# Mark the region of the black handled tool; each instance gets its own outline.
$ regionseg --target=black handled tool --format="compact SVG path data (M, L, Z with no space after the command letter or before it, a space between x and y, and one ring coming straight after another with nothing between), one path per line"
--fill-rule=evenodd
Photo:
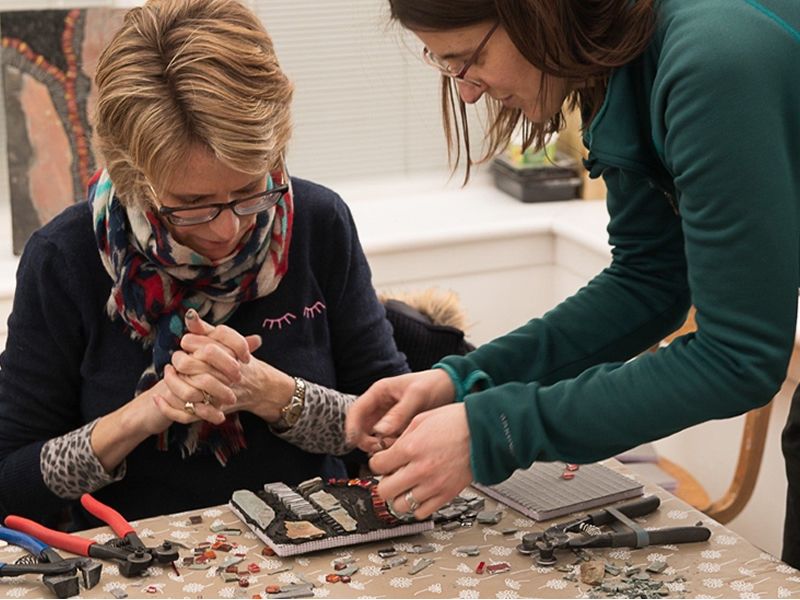
M645 530L647 537L645 545L662 545L682 543L690 543L707 541L710 536L710 529L700 526L687 526ZM636 532L632 531L622 531L624 532L605 533L593 536L574 537L569 540L568 546L573 548L588 547L640 547Z
M537 563L542 566L549 566L556 563L555 550L562 548L610 547L630 547L639 548L649 545L700 542L710 539L710 529L700 526L680 527L646 530L631 519L651 513L660 506L660 499L656 496L647 496L629 503L592 512L575 520L551 526L541 533L526 534L517 548L520 553L527 554L537 553ZM608 533L601 532L600 526L608 524L616 526L618 530Z
M93 588L99 582L102 566L99 562L83 558L64 559L51 547L34 537L13 529L0 526L0 539L26 550L31 554L13 564L0 563L0 576L13 576L25 574L41 574L44 585L58 598L66 598L76 595L80 592L80 582L88 589Z

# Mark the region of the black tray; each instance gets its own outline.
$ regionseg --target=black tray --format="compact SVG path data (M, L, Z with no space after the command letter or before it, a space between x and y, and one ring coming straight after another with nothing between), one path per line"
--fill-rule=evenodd
M501 158L497 158L492 161L490 167L496 187L526 203L563 200L580 198L582 191L582 179L578 173L577 163L560 160L556 164L531 167L516 168Z

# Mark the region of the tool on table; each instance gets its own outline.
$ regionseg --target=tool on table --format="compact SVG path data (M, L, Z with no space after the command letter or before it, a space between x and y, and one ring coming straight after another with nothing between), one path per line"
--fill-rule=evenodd
M112 560L117 563L121 574L126 577L134 577L144 572L153 561L153 557L148 552L140 550L132 551L125 548L119 548L109 545L101 544L92 540L50 529L28 519L14 515L10 515L5 518L5 525L35 537L52 546L83 556Z
M645 530L632 519L648 514L659 508L660 500L657 496L648 496L635 501L589 513L581 518L549 527L542 533L531 533L524 536L517 550L524 554L538 553L537 563L542 566L549 566L557 562L554 551L558 549L576 549L592 547L627 547L640 548L645 546L707 541L710 536L710 529L700 526L676 527ZM603 532L600 527L609 523L614 530L610 532Z
M171 563L179 559L179 550L169 541L165 541L157 547L147 547L138 536L133 528L119 512L95 499L89 494L83 494L80 499L82 505L89 513L108 524L119 538L107 544L133 552L141 551L150 555L159 563Z
M26 574L41 574L44 585L58 598L67 598L79 594L81 582L85 588L90 589L97 585L100 579L102 567L101 563L85 558L75 558L65 559L52 548L36 538L16 530L0 526L0 540L20 547L31 553L12 564L0 563L0 576L16 576Z

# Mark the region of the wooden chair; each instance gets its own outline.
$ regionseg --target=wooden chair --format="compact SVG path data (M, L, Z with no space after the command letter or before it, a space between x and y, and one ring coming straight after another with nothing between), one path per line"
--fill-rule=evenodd
M722 524L728 523L740 513L751 498L759 473L763 456L772 405L771 401L767 406L752 410L746 414L737 462L732 481L723 495L718 499L712 501L705 490L690 473L680 466L665 458L659 458L658 465L678 482L675 495ZM668 343L677 336L696 330L693 307L685 324L677 331L665 339L664 343Z

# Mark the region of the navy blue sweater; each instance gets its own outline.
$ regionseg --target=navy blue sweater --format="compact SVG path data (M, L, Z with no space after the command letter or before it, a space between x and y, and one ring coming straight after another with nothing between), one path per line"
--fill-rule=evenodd
M46 521L68 503L52 493L43 481L38 458L45 442L115 410L132 399L139 378L153 354L131 339L120 320L112 322L104 311L112 282L99 260L88 205L82 202L67 209L31 237L21 258L5 353L0 356L0 516L13 513ZM260 334L264 342L254 355L286 373L348 393L362 393L374 380L408 371L404 358L397 350L384 311L373 290L370 272L348 208L336 194L311 182L294 179L295 213L287 274L272 295L242 304L226 324L243 334ZM160 452L153 437L144 441L128 457L125 478L93 494L131 519L224 503L235 488L257 489L266 482L283 481L292 484L323 473L331 458L307 453L273 435L264 421L245 411L240 415L248 446L222 467L212 455L196 455L183 460L177 447Z

